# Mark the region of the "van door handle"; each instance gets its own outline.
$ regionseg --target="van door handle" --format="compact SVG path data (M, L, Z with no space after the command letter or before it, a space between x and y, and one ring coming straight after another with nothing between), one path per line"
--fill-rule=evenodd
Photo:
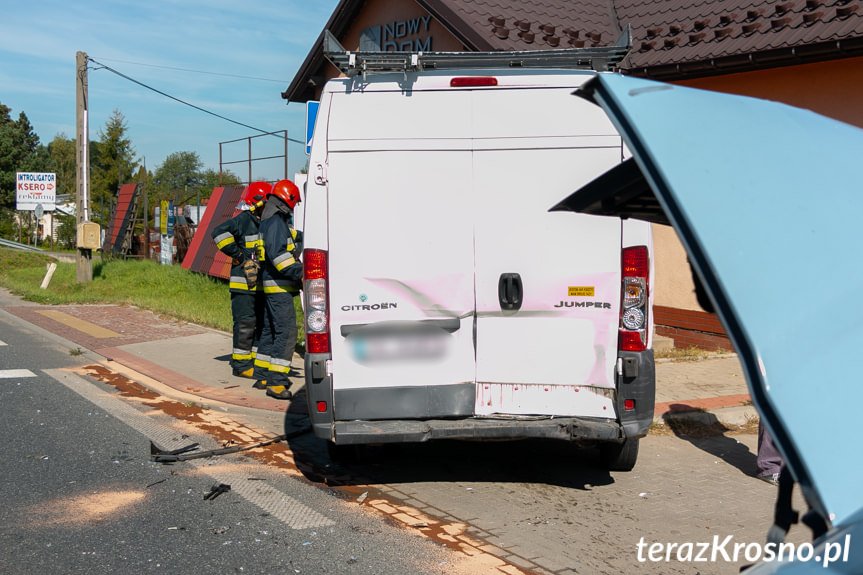
M512 311L520 309L523 297L523 286L521 278L518 273L502 273L499 279L498 292L501 310Z

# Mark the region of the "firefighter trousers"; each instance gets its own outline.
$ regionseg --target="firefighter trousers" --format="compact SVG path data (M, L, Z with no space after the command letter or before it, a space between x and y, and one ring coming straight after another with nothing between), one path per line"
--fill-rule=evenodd
M298 338L297 317L294 305L294 293L267 293L265 297L264 320L255 365L254 379L267 380L267 386L285 385L287 388L290 384L289 378L291 361Z
M253 368L255 355L262 328L264 308L264 297L262 293L254 292L231 292L231 307L233 323L233 335L232 354L230 364L235 372L244 372Z

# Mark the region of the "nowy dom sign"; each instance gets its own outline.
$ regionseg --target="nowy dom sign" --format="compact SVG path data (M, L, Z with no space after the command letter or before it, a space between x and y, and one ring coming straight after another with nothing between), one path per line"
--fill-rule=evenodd
M17 172L16 177L16 209L24 211L34 211L37 205L41 205L44 211L54 211L56 201L56 173L27 173Z

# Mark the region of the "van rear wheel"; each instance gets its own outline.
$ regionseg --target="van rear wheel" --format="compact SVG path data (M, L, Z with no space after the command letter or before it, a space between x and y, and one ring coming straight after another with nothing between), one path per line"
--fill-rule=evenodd
M634 467L637 460L639 448L639 438L630 438L621 443L605 443L600 446L600 458L604 467L610 471L631 471Z

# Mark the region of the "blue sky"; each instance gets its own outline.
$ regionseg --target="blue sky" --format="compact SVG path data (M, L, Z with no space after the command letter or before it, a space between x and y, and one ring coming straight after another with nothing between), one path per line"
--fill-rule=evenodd
M10 107L13 120L24 111L44 145L49 143L59 132L72 139L76 133L75 63L77 51L144 84L222 116L265 131L288 130L289 138L304 140L305 105L294 103L287 105L279 94L287 88L337 4L337 0L242 0L152 0L146 3L127 0L34 0L15 2L4 0L0 22L0 103ZM219 170L219 143L260 133L226 121L171 100L91 63L89 74L90 139L95 141L115 108L124 114L137 157L152 171L172 152L196 151L207 168ZM252 156L283 155L284 142L273 137L253 139ZM284 168L284 161L270 161L252 165L252 179L280 179ZM288 143L288 177L305 167L306 158L302 144ZM245 160L249 154L246 141L222 146L223 162ZM248 174L247 163L225 166L246 181Z

